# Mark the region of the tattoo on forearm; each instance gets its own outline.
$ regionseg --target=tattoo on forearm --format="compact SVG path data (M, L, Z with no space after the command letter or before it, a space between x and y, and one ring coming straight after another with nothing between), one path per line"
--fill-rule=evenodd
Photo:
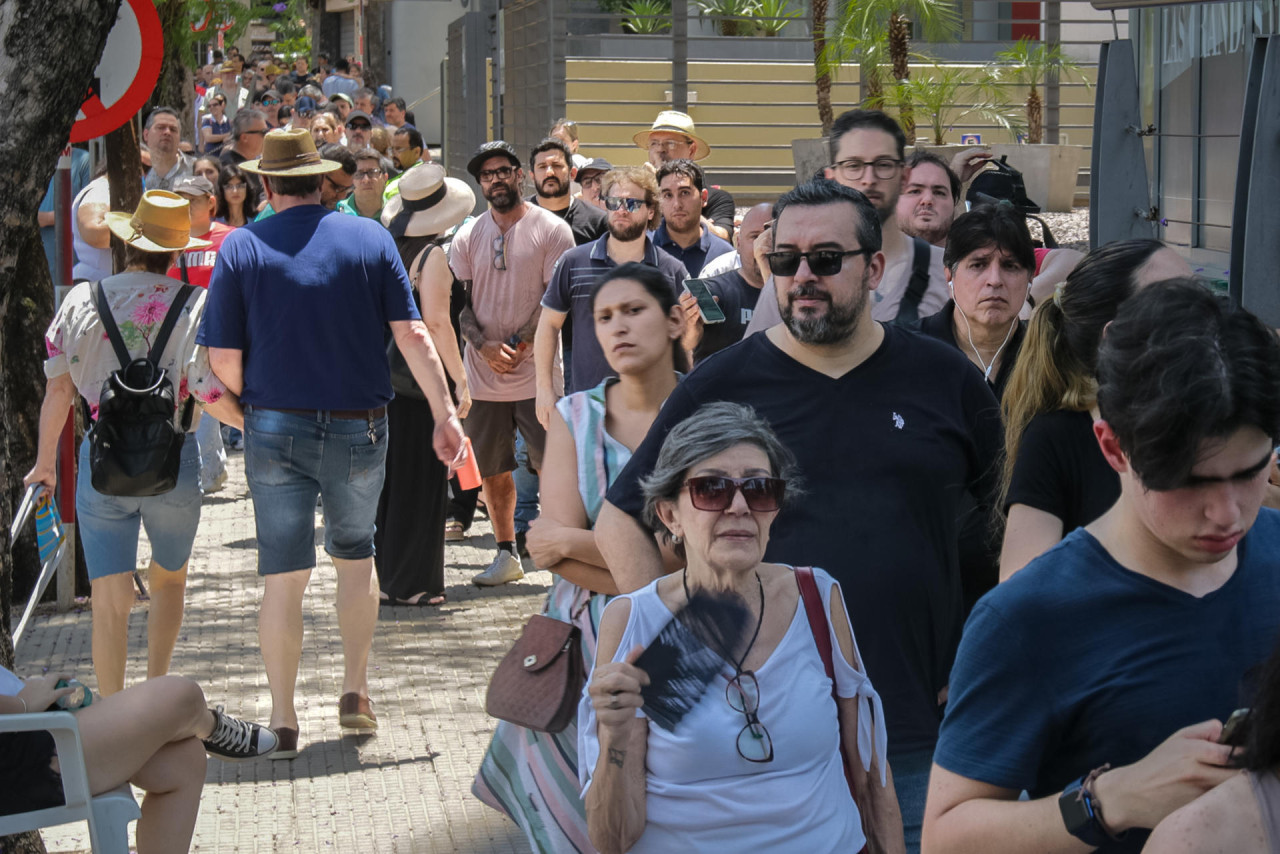
M626 754L625 750L614 748L608 748L608 764L614 766L621 768L623 767Z
M463 337L477 350L481 349L485 342L485 338L471 307L467 305L460 314L459 323Z
M534 340L540 318L542 311L542 307L538 306L530 318L520 329L517 334L522 342L528 344L532 344Z

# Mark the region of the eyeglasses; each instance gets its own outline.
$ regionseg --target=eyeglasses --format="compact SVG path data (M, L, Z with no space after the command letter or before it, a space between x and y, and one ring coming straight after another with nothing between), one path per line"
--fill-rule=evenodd
M505 254L505 235L500 234L492 241L492 247L494 254L492 262L495 270L503 271L507 270Z
M890 179L897 173L903 162L902 160L887 158L880 158L870 162L857 159L852 159L836 162L834 166L841 176L849 180L855 180L861 177L869 165L872 169L873 175L878 179Z
M678 149L691 145L691 141L665 140L653 140L651 139L648 144L649 150L663 150L669 153L675 153Z
M759 685L753 671L741 671L728 681L726 689L726 700L729 706L746 717L746 723L737 736L736 747L739 754L745 760L755 763L765 763L773 761L774 755L771 737L758 717L759 701Z
M334 180L329 174L325 174L322 178L328 183L344 197L350 193L353 185L349 184L344 185Z
M801 258L807 261L811 272L816 276L834 276L842 270L844 256L867 254L868 258L873 251L867 248L843 251L835 250L822 250L807 252L780 251L765 253L771 272L776 276L794 276L798 270Z
M682 485L688 488L691 502L694 508L706 511L725 511L732 503L736 492L741 491L748 508L755 512L775 512L780 508L785 492L786 481L780 478L764 477L733 478L724 476L709 475L689 478Z
M507 180L515 174L516 169L511 166L506 166L495 169L480 171L477 175L479 183L487 183L495 180Z
M224 186L224 192L226 193L245 192L247 188L244 183L229 183Z
M382 169L373 169L371 170L363 170L355 172L354 175L355 180L373 180L383 175Z
M579 177L579 183L583 188L600 185L602 180L602 175L593 175L588 177Z
M642 206L648 203L642 199L624 198L613 196L607 196L602 199L606 208L608 211L616 211L624 208L628 212L634 212Z

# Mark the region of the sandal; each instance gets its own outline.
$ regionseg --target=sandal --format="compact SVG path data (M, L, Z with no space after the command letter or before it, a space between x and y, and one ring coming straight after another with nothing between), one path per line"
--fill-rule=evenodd
M446 542L457 542L466 539L466 530L460 521L454 520L450 520L446 522L444 530L444 538Z
M433 594L426 592L422 592L408 599L397 599L395 604L406 606L421 607L425 606L436 607L446 604L447 600L447 595L443 592Z

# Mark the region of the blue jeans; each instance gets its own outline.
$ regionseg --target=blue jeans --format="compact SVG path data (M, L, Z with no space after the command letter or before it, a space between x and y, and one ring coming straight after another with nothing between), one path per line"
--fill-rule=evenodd
M890 763L893 773L895 787L903 822L907 854L919 854L924 810L933 760L933 750L899 753L890 757Z
M220 423L212 416L206 413L202 415L194 437L199 446L200 464L200 487L202 491L210 489L226 468L226 453L222 439Z
M529 470L529 456L524 437L518 430L516 436L515 454L517 463L513 476L517 492L517 501L514 513L515 529L518 533L527 532L531 522L539 516L539 498L540 478Z
M354 560L372 557L376 514L384 479L388 432L386 416L370 421L359 419L334 419L324 410L305 415L245 406L246 475L254 504L258 549L258 572L262 575L313 568L316 564L314 521L317 497L323 498L326 551L334 558Z

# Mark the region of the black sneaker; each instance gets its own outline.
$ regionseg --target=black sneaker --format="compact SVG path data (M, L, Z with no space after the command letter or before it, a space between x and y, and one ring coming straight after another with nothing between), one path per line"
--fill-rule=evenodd
M276 734L270 729L257 724L240 720L224 713L223 706L219 705L213 710L215 725L213 732L203 743L209 753L227 760L245 760L268 755L276 749L278 741Z

